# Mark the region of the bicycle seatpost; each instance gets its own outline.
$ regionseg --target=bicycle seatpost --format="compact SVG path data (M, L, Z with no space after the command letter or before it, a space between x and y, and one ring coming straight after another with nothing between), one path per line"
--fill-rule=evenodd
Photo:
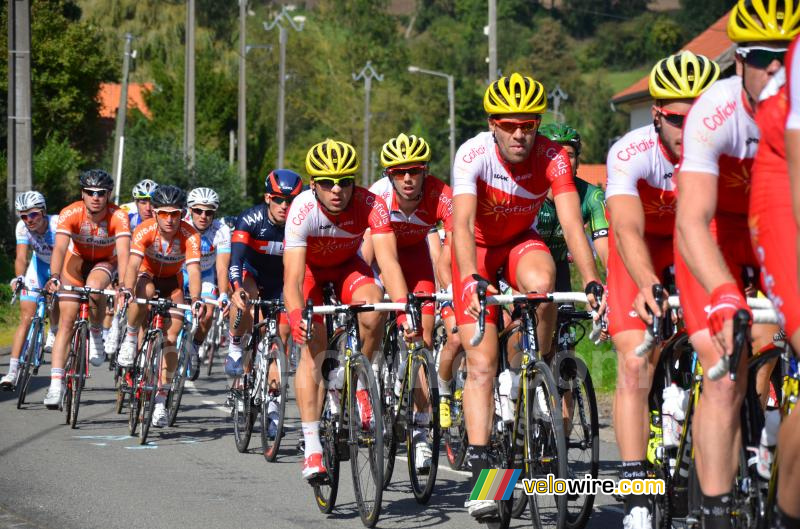
M306 307L303 312L303 317L306 323L306 340L310 341L312 337L312 329L313 307L313 302L310 298L306 303Z

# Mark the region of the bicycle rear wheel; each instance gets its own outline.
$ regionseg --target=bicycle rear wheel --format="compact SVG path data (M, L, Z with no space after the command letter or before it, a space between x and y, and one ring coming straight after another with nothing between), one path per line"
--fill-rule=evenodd
M384 442L384 460L383 487L386 488L390 484L395 464L397 448L397 435L402 432L402 425L398 424L395 412L397 401L394 390L397 375L396 371L395 360L397 352L382 356L380 360L378 372L379 376L378 384L383 406Z
M582 480L586 474L597 478L599 467L599 422L596 397L591 377L587 367L581 358L564 358L560 367L561 379L572 390L564 393L565 407L569 409L570 416L565 425L565 434L567 453L568 475ZM567 512L566 529L583 529L591 516L595 495L567 496Z
M237 450L241 453L247 452L253 429L252 404L251 388L249 387L251 383L250 375L246 375L240 378L241 382L241 388L233 390L233 406L234 437Z
M20 356L19 371L16 385L18 390L17 405L17 409L20 409L25 402L27 391L31 376L31 365L40 353L39 349L43 347L41 332L43 323L39 318L35 318L29 331L29 339L25 345L24 353Z
M453 391L451 399L451 426L443 431L444 442L448 463L453 470L459 470L463 469L467 450L468 442L463 409L463 384L458 373L454 382L455 388Z
M262 380L264 384L263 395L261 403L261 434L263 454L268 463L276 460L282 439L286 410L286 402L288 398L288 365L285 348L279 337L272 337L269 341L266 351L266 357L263 363L264 372ZM270 367L274 367L278 378L274 387L270 387L269 378ZM274 417L270 417L270 413L277 413L274 435L270 436L269 428Z
M438 468L439 449L441 434L439 423L439 400L438 381L428 349L423 348L414 352L412 360L411 383L408 392L409 397L407 416L406 441L408 468L413 494L418 503L425 504L430 500L436 479ZM415 391L421 391L428 396L428 409L423 411L428 417L427 424L420 424L415 420L414 407L413 403ZM429 466L418 468L415 443L422 440L426 441L431 450L431 458ZM417 429L421 429L424 433L424 439L417 439L415 435Z
M367 527L374 527L380 515L383 486L384 451L383 440L383 417L381 400L370 361L364 356L355 352L349 360L348 392L347 405L351 469L355 496L362 522ZM358 402L358 394L362 396L363 405Z
M168 426L173 426L175 422L180 405L185 384L188 375L187 371L189 362L188 355L188 343L189 339L188 334L182 332L181 342L181 346L178 353L178 365L173 377L166 405L168 412Z
M553 376L548 365L541 361L537 361L534 367L532 379L528 379L524 397L525 415L525 476L534 479L547 479L548 474L553 474L555 479L567 479L567 452L564 434L564 427L561 402ZM533 526L537 529L565 529L567 495L530 495L529 499Z
M219 342L221 330L215 321L211 327L211 329L205 341L205 354L207 357L207 377L212 374L214 360L216 355L217 350L219 347Z
M142 390L145 356L144 352L148 346L149 340L146 338L141 350L137 351L133 365L124 375L124 382L130 383L129 408L128 427L129 435L134 436L136 434L141 412L140 401Z
M141 424L139 436L141 445L146 443L152 421L152 417L161 373L161 364L163 340L163 336L159 334L150 345L150 350L146 353L143 376L143 383L140 392Z
M324 405L320 420L320 438L323 448L323 463L327 470L327 476L312 484L317 505L322 514L330 514L335 507L338 490L340 463L336 440L338 432L337 425L340 421L340 416L332 414L330 404L330 397L326 396Z
M86 369L86 363L88 356L88 328L84 323L78 327L75 333L75 337L73 341L73 346L75 350L75 370L71 377L71 387L72 399L70 413L69 423L74 430L77 426L77 422L82 390L85 383Z

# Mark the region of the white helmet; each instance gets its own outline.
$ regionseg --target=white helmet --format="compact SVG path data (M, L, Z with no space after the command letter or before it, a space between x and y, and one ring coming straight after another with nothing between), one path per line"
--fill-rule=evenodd
M24 211L35 208L40 208L44 211L46 211L46 201L44 196L38 191L27 191L18 194L15 200L15 208L17 212Z
M188 195L187 206L192 207L198 205L203 205L212 207L215 211L219 206L219 196L213 189L205 187L199 187L191 190Z
M148 179L144 179L135 185L132 190L132 195L135 200L143 200L150 199L154 190L157 188L158 184L152 180Z

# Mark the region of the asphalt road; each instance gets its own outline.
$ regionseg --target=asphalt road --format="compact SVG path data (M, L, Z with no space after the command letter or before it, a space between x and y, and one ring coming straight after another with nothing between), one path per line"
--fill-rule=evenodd
M348 463L343 463L337 507L331 516L320 515L309 487L300 477L300 457L295 448L300 435L298 412L293 400L288 403L287 433L277 463L267 463L259 453L260 439L254 436L248 454L237 453L230 414L225 406L226 381L220 367L216 375L201 378L187 389L175 427L152 430L147 446L127 435L127 414L115 415L112 374L104 367L95 369L84 391L77 430L65 425L63 413L47 410L41 403L49 382L47 365L33 381L27 406L17 411L15 393L0 392L0 528L179 528L273 527L362 528L354 500ZM436 488L428 506L419 506L412 497L404 461L398 461L392 483L383 496L383 510L377 527L477 527L462 505L469 493L466 474L452 471L442 456ZM622 509L611 497L598 496L589 528L622 527ZM601 429L601 475L614 478L619 457L609 425ZM0 371L6 372L8 350L0 352ZM531 526L526 513L524 519L512 521L512 527Z

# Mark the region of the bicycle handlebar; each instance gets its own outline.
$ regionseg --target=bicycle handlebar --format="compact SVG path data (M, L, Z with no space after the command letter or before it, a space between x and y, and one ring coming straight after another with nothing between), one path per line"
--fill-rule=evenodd
M712 368L708 370L708 377L712 380L718 380L727 373L732 381L736 381L736 372L741 356L745 351L750 339L750 331L751 320L750 315L747 311L739 309L735 314L733 320L733 341L732 352L730 356L724 355L720 359Z
M67 285L60 287L65 291L70 292L74 292L84 294L90 294L111 296L115 296L117 293L117 291L112 289L95 289L91 287L78 287Z

